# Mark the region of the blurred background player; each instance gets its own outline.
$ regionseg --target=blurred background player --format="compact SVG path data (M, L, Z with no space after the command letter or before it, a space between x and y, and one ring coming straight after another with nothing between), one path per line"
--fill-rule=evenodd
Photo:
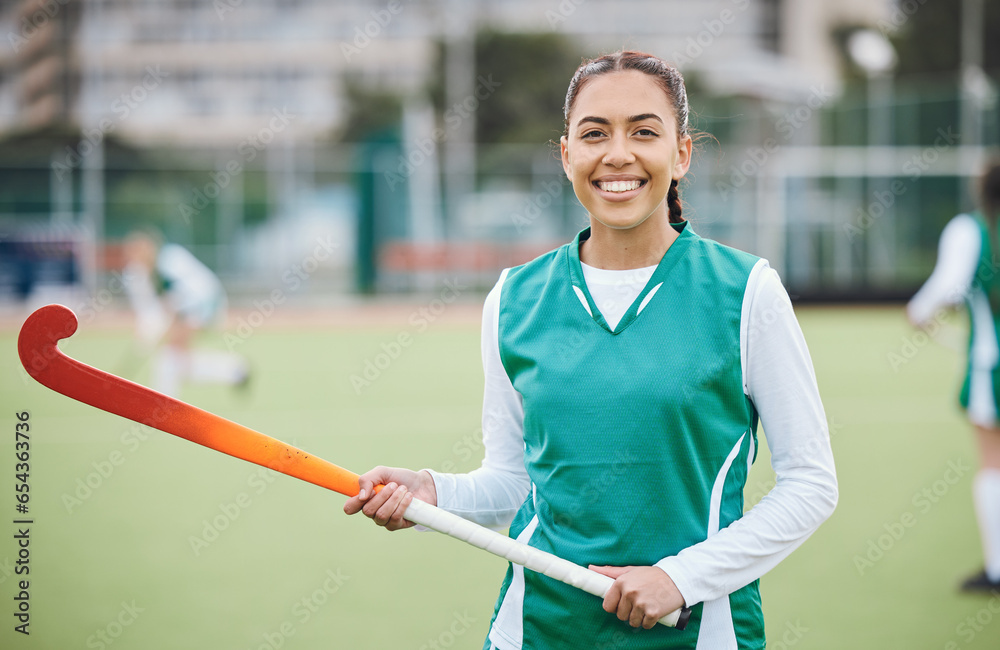
M224 317L227 301L221 282L212 271L181 245L162 242L157 235L146 232L131 233L125 243L125 287L136 316L136 338L142 350L154 356L152 384L155 389L170 396L178 396L183 381L245 385L249 378L249 368L245 359L234 353L193 347L192 342L196 333L218 323Z
M1000 281L997 277L997 253L1000 249L997 220L1000 209L1000 161L994 159L987 166L980 180L978 191L981 211L956 216L946 225L940 237L937 262L930 277L908 304L908 317L915 326L925 328L939 323L943 310L965 303L969 309L970 335L967 369L959 399L975 429L981 465L973 483L973 494L983 549L985 568L962 583L963 591L989 591L1000 588L1000 430L997 419L1000 385L998 370L1000 366L1000 338L997 333L1000 313Z

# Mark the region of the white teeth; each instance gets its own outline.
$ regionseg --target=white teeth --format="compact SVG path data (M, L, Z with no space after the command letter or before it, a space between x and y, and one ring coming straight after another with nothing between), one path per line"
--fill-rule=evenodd
M629 181L597 182L600 188L605 191L619 193L638 189L642 183L638 180L633 180Z

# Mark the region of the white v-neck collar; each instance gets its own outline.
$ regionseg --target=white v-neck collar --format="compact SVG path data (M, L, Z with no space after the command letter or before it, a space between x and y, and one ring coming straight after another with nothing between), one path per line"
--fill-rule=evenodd
M642 291L656 270L656 265L635 269L615 270L601 269L581 262L584 279L593 300L610 328L614 330L628 309Z

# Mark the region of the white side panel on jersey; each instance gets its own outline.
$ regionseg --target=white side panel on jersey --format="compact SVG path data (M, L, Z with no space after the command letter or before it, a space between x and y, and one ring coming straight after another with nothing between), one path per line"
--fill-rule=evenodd
M511 581L489 633L490 642L499 650L520 650L523 643L523 603L525 591L524 578L524 568L514 563L512 567L513 572ZM537 514L515 540L527 544L537 527L538 519Z
M994 426L997 417L992 376L992 369L997 363L1000 356L992 312L987 298L981 289L975 289L969 298L973 336L970 352L971 360L970 388L968 412L970 420L975 424L985 426Z
M729 595L704 603L696 650L737 650L737 643L732 618ZM712 491L707 535L711 537L719 532L722 495L728 473L740 450L747 433L743 434L727 457L715 480Z
M971 294L969 299L973 323L974 338L971 346L972 365L976 367L990 368L995 367L1000 359L1000 352L997 342L993 317L990 305L986 295L981 289L976 289Z

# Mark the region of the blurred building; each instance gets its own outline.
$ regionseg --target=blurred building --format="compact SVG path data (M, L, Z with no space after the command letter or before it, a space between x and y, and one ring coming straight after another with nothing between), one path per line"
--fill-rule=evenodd
M76 35L80 20L81 4L78 0L63 0L59 2L46 2L42 0L24 0L0 4L0 23L7 47L0 47L0 133L16 129L31 129L65 123L75 117L78 106L80 71L76 56Z
M209 3L186 0L27 0L0 4L0 33L6 33L9 47L0 50L0 134L62 121L92 128L107 119L121 136L140 144L226 145L241 141L285 107L296 116L289 130L301 139L328 135L343 117L342 81L349 74L404 94L419 89L430 73L437 39L465 46L476 25L511 31L556 31L577 39L583 56L622 47L642 48L677 62L683 69L701 72L710 90L723 94L743 94L782 98L801 96L814 84L838 84L840 55L830 33L838 25L874 24L884 14L888 1L845 0L836 4L806 0L551 0L400 0L381 2L366 0L217 0Z
M685 182L684 197L701 233L767 257L801 295L901 295L927 272L940 220L957 210L985 144L997 141L996 93L980 66L978 105L959 79L903 80L850 58L847 36L866 27L880 41L928 5L887 0L257 0L23 0L0 2L0 87L0 240L6 223L49 221L78 226L89 246L79 276L96 278L102 241L119 237L138 219L156 223L231 281L265 287L330 236L339 242L337 258L342 277L359 258L383 272L378 288L401 288L425 270L424 289L445 275L472 270L484 284L512 259L507 248L560 242L585 218L546 142L478 142L475 119L464 116L441 138L431 136L446 118L442 107L473 99L477 90L475 35L480 31L563 35L583 58L622 48L646 50L678 64L690 84L697 127L715 136ZM340 136L350 112L347 81L401 98L402 116L386 143ZM980 123L980 137L968 137L967 123ZM976 30L971 18L960 36Z
M377 48L352 66L337 44L351 36L351 25L363 23L371 3L220 0L216 2L81 0L27 1L3 4L0 31L15 35L17 46L0 54L0 131L29 129L43 122L38 86L44 85L53 99L61 70L68 70L80 87L64 90L61 117L87 129L109 119L121 136L142 144L165 142L203 146L237 142L267 123L275 110L286 108L297 116L291 130L313 135L327 133L340 117L338 93L341 78L349 68L365 75L382 75L384 82L403 86L407 80L418 79L428 63L423 39L397 32L406 21L399 20L391 37L392 62L383 59Z

